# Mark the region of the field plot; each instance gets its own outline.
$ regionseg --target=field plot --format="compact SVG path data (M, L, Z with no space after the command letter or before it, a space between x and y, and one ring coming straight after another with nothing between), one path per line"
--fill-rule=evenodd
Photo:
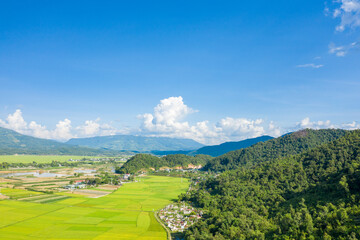
M33 201L47 199L51 201L51 197L39 196L33 196L32 202L26 201L4 200L0 201L0 239L155 239L166 239L166 232L156 220L152 212L163 207L174 199L182 192L186 191L188 184L187 180L176 178L152 176L143 178L141 182L131 183L124 184L120 189L104 197L91 199L74 197L61 200L56 199L56 194L52 195L56 202L44 203L37 203Z
M0 155L0 162L17 163L31 163L34 161L38 163L50 163L53 161L58 161L62 162L67 161L70 159L76 160L80 160L84 158L100 158L102 157L88 156L81 156L61 155Z

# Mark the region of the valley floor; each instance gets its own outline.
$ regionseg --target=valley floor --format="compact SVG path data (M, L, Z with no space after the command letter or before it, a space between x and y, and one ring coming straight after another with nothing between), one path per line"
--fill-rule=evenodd
M156 220L153 212L159 209L170 203L181 193L187 190L189 183L179 178L163 177L157 176L141 177L141 182L127 183L115 192L100 198L73 197L51 203L38 203L13 200L0 200L0 239L155 239L167 239L166 231L163 228Z

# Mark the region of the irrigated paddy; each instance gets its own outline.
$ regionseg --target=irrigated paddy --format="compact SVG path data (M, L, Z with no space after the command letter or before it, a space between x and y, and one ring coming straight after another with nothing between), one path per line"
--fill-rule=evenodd
M185 192L188 186L188 182L179 178L175 178L154 176L144 178L139 182L126 184L113 193L103 197L94 199L76 197L45 204L30 202L11 200L4 200L0 201L0 239L166 239L166 232L154 218L153 211L161 208L175 199L180 193ZM43 197L35 197L38 200Z

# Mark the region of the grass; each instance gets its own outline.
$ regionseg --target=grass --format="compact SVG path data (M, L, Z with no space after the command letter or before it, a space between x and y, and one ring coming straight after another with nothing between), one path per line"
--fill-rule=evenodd
M73 197L49 203L37 203L21 201L7 200L0 201L0 239L112 239L166 239L166 232L155 219L153 210L157 210L163 207L177 197L181 192L185 192L188 186L188 182L179 178L153 176L144 178L143 177L141 182L124 184L120 189L104 197L94 199ZM34 198L39 200L44 198Z
M17 163L31 163L35 161L35 162L40 163L50 163L53 161L58 161L62 162L67 161L70 159L79 160L84 158L100 158L102 157L86 156L80 156L60 155L0 155L0 162Z

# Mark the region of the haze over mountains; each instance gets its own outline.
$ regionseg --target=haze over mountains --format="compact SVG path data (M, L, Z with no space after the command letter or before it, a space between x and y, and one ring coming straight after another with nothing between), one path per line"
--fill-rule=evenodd
M262 137L253 138L235 142L226 142L218 145L210 146L205 146L191 153L193 155L200 154L204 154L209 155L215 157L219 156L228 152L240 149L249 147L259 142L264 142L273 139L273 137L269 136L260 136Z
M93 149L85 147L80 147L58 142L53 140L43 139L29 136L18 133L12 130L0 127L0 154L34 154L49 155L47 154L56 155L105 155L118 154L118 152L112 150L100 149Z
M252 146L254 144L272 139L270 136L266 136L234 142L228 142L212 146L207 146L190 139L180 139L164 137L149 137L125 135L104 136L98 137L70 139L67 143L58 142L54 140L43 139L29 136L4 128L0 128L0 154L49 154L60 155L69 154L92 155L102 155L128 153L151 153L157 155L179 154L180 153L194 156L200 154L209 155L215 157L228 152Z
M148 152L156 150L161 151L194 150L204 146L204 145L190 139L182 139L163 137L149 137L126 135L115 135L111 136L104 136L85 138L74 138L69 140L67 144L97 148L110 149L120 151L124 150L138 152Z

